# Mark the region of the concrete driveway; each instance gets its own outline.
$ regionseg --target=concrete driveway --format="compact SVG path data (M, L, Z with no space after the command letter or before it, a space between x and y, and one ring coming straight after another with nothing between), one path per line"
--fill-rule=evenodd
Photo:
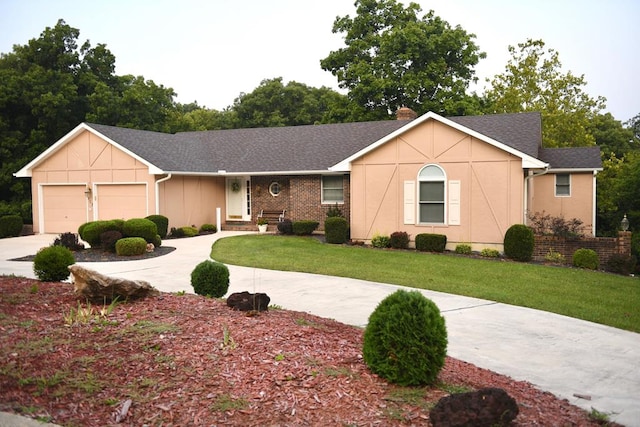
M611 414L610 419L627 426L640 426L640 334L625 331L560 315L478 299L428 291L421 292L436 303L445 317L449 336L448 355L534 385L589 411L593 408ZM384 297L402 287L392 285L319 275L248 268L229 265L231 281L229 293L244 291L268 293L272 303L287 309L308 312L352 325L364 326L370 314ZM237 232L221 232L216 234L191 238L165 241L165 245L177 247L175 251L167 255L147 260L80 264L108 275L149 281L155 287L165 292L192 291L189 274L199 262L208 259L211 245L219 238L245 233ZM38 235L0 240L0 273L34 277L31 262L6 261L11 258L34 254L38 249L52 243L56 235ZM590 401L576 396L590 396Z

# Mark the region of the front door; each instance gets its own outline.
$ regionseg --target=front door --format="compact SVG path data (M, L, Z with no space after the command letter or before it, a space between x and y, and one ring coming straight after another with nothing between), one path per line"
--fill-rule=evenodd
M226 220L231 221L251 221L251 210L250 177L246 176L240 176L238 177L230 177L226 178L226 194L227 206L226 208L227 216Z

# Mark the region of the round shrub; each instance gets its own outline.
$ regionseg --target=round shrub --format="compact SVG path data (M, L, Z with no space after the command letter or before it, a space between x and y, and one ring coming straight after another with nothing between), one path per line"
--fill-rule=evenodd
M338 216L331 216L326 219L324 227L325 229L325 239L327 243L336 244L342 244L346 242L348 238L348 234L349 226L348 222L345 218Z
M121 232L114 230L109 230L100 234L100 238L101 246L104 250L111 252L116 252L116 244L118 240L122 239L123 236Z
M229 271L225 264L208 260L197 265L191 274L191 284L196 294L218 298L224 296L228 290L229 284Z
M597 254L594 250L582 248L575 251L573 255L573 264L575 267L596 270L599 266L599 259Z
M101 247L102 243L100 237L105 231L117 231L121 233L123 232L123 225L124 221L120 220L99 220L86 223L79 227L78 232L82 240L86 241L91 247L96 248Z
M522 224L513 224L507 231L504 238L504 252L506 257L516 260L516 261L527 262L532 259L534 247L534 234L531 228Z
M157 233L163 240L167 235L168 229L168 225L169 221L167 217L162 215L150 215L145 218L155 223L157 228Z
M217 226L213 224L210 224L206 223L202 225L201 226L199 230L200 233L216 233L217 231Z
M390 236L389 244L391 248L398 249L407 249L409 244L409 236L406 232L400 231L396 231L398 232L393 232Z
M472 254L472 246L468 244L458 244L455 248L455 253L459 254L468 255Z
M141 237L127 237L121 239L117 241L115 247L117 256L126 256L141 255L145 253L147 245L147 241Z
M286 219L280 222L279 222L277 226L279 233L286 235L292 235L293 233L293 224L290 220Z
M75 259L72 252L67 248L63 246L50 246L39 251L34 258L33 265L33 270L37 278L42 281L52 282L61 281L67 279L70 273L67 267L75 263Z
M422 233L415 236L415 242L416 250L420 251L435 252L444 252L446 245L447 239L447 235L438 234L426 233Z
M319 225L319 221L309 220L302 220L293 222L293 233L297 235L310 235L316 230Z
M11 237L16 237L20 235L24 224L21 215L6 215L1 217L0 218L0 238Z
M389 381L403 386L432 384L437 378L438 374L444 365L448 341L445 322L436 304L417 291L398 290L381 301L370 316L363 337L363 357L365 362L373 372Z
M134 218L128 220L124 222L123 229L123 235L126 237L140 237L146 240L146 242L152 243L158 233L158 229L155 223L149 219L143 218Z

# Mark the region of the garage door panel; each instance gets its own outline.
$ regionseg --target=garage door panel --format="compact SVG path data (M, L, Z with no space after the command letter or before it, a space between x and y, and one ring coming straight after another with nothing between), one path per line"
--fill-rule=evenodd
M97 185L97 195L98 219L104 220L113 219L122 219L139 218L147 216L147 206L146 185L142 184L119 184L115 185Z
M43 228L42 232L52 233L77 232L78 227L87 221L87 199L84 193L85 189L85 185L62 185L58 186L42 186L43 214Z

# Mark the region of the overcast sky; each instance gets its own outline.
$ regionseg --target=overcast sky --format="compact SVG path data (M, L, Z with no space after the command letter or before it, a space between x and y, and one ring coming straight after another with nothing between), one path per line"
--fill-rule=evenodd
M71 26L80 30L80 44L88 39L93 46L104 42L116 58L116 73L139 75L175 90L181 103L196 102L209 108L222 109L230 105L241 92L250 93L264 79L283 77L285 83L292 80L316 87L326 86L338 89L336 78L320 68L319 61L343 45L341 36L330 32L335 16L354 15L355 7L351 0L23 0L0 0L0 53L10 52L14 44L23 45L62 18ZM476 89L480 94L486 85L485 80L503 72L509 57L507 47L531 39L541 39L559 53L564 71L585 76L589 95L607 97L607 109L617 120L626 121L640 112L640 56L637 51L640 40L640 0L419 0L424 13L430 9L453 26L458 25L477 36L476 43L488 56L475 67L480 81Z

